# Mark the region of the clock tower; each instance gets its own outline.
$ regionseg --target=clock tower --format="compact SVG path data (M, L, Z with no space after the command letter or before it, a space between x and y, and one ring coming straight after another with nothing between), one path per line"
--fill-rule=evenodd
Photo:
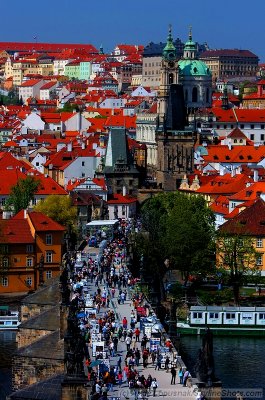
M169 89L171 84L178 84L178 69L177 56L176 49L173 42L172 34L171 25L169 27L169 31L167 39L167 42L162 54L161 73L160 85L158 93L158 114L161 121L165 116L169 93Z

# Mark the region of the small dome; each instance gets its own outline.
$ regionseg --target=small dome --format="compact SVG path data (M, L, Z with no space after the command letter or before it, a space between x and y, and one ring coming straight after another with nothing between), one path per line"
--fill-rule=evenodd
M179 72L180 76L206 76L211 77L211 72L207 65L203 62L199 60L185 59L181 60L180 60L178 64L179 68Z

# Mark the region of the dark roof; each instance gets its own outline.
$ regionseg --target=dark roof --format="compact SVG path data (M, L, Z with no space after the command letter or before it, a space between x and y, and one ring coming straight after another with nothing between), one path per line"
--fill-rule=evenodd
M220 227L220 232L234 235L235 234L245 235L252 236L265 236L265 203L260 197L255 203L230 220L229 220Z
M42 337L38 340L31 344L25 347L20 348L16 353L17 356L22 357L37 358L46 359L59 360L59 361L64 359L64 340L60 338L59 330L55 331Z
M48 305L52 305L57 304L60 300L60 293L58 285L59 280L59 276L52 281L52 285L50 279L43 287L39 289L34 293L29 295L25 298L23 299L22 304L27 304Z
M226 56L229 57L246 57L257 58L258 60L258 56L248 50L232 49L222 49L218 50L209 50L204 52L200 54L199 58L214 57Z
M17 391L10 395L8 399L15 400L20 400L24 399L29 400L61 400L61 385L64 379L64 374L59 374L53 376L50 378L29 386L23 389Z
M112 128L109 134L108 142L107 147L105 159L105 167L103 172L106 174L111 173L115 173L119 174L126 173L131 173L138 174L139 172L134 165L133 158L129 151L126 130L123 128Z
M50 331L54 331L58 329L59 325L59 306L56 306L35 316L21 323L19 327L20 330L25 329L41 330Z

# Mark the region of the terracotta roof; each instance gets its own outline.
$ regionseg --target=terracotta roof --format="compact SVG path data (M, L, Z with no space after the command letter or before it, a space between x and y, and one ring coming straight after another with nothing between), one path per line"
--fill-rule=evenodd
M232 138L236 139L239 138L248 139L244 133L238 128L234 128L236 129L233 129L227 137L228 138Z
M42 90L46 90L51 88L55 86L56 86L57 82L55 81L51 81L46 83L39 89Z
M13 218L6 220L0 220L0 239L1 243L5 243L26 244L34 244L35 241L30 229L30 227L26 219L20 220L19 221Z
M225 196L220 195L219 197L218 195L213 203L211 203L210 207L213 212L217 214L221 214L225 216L229 213L229 201L227 197Z
M42 81L39 79L31 79L29 80L28 80L24 82L19 86L24 87L30 87L34 86Z
M120 194L113 194L108 196L108 200L107 203L110 204L128 204L135 203L137 202L137 198L133 197L128 195L124 196Z
M242 174L239 174L233 177L232 178L230 174L226 174L222 176L216 176L209 182L199 188L196 192L199 193L214 195L233 195L241 190L245 187L247 183L252 182L252 179Z
M265 182L261 182L255 182L250 185L237 193L229 197L229 200L233 200L244 201L254 200L262 193L264 193L265 195Z
M259 146L232 146L231 151L228 146L224 145L210 145L207 147L208 155L202 156L206 163L241 163L239 164L248 163L258 163L265 158L265 145Z
M241 212L240 214L229 220L220 227L220 231L223 233L234 234L248 235L255 236L265 236L265 203L260 197L255 203Z
M42 43L10 42L0 42L0 48L8 51L12 50L13 51L30 51L53 52L60 52L66 49L73 49L84 50L88 53L98 53L98 51L93 45L89 44L81 44L53 43Z
M35 227L36 231L63 231L67 229L61 225L50 218L44 214L40 212L34 212L34 211L29 213L29 215L34 227Z

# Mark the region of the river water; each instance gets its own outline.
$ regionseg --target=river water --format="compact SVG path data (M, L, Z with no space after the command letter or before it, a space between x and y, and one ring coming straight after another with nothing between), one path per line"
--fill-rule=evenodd
M265 362L265 338L227 337L213 337L215 369L215 374L222 382L222 388L241 388L245 394L244 398L253 398L265 399L265 380L264 376ZM194 366L198 357L198 351L202 344L202 338L199 336L182 336L180 346L180 353L184 362L191 373L194 377ZM252 388L261 389L262 397L258 397L252 396L253 391L246 391ZM224 390L224 393L231 393L231 390ZM251 393L251 397L248 397L247 393Z
M11 372L12 356L15 352L17 348L16 339L16 331L0 331L0 400L5 400L7 395L11 393L12 389L12 374Z

